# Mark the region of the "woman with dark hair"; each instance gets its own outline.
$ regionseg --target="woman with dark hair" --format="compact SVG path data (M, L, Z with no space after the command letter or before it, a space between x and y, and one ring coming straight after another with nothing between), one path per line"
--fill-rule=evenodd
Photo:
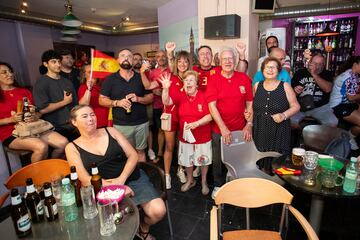
M85 64L81 70L81 84L78 91L79 104L91 106L93 109L97 118L97 127L106 127L108 122L109 108L99 105L99 100L101 85L101 81L96 78L90 78L91 68L91 64Z
M67 143L66 138L53 131L49 131L38 137L18 138L14 137L12 133L15 128L16 123L23 121L23 115L22 108L17 106L22 104L24 97L28 99L29 104L33 103L32 95L30 91L24 88L16 87L15 85L13 69L8 63L0 62L0 139L3 145L16 150L27 150L32 151L31 159L32 163L48 158L48 147L49 145L54 148L51 155L54 158L63 157L65 147ZM39 116L36 114L32 114L32 116L24 119L28 122L37 120Z
M137 152L123 135L113 127L97 129L97 119L93 110L90 106L82 105L78 105L71 110L70 117L71 122L78 130L81 136L67 145L65 151L70 166L75 166L78 174L79 179L84 186L90 185L91 173L91 165L94 161L97 164L102 181L102 186L111 185L126 185L126 193L132 195L135 203L142 206L145 214L144 218L139 227L139 234L142 239L151 240L156 239L149 234L149 227L162 219L166 212L165 205L162 199L161 199L146 175L141 169L137 168L138 156Z
M359 85L360 63L360 56L351 56L341 67L340 65L338 75L334 81L333 88L330 97L329 105L334 111L335 116L340 119L342 119L354 125L350 130L350 134L351 138L350 142L353 150L356 150L358 147L354 139L354 137L360 134L360 111L358 103L360 99L360 94L358 93Z
M296 99L296 96L290 84L277 80L277 76L281 70L281 63L275 58L268 57L264 60L261 67L262 72L265 78L264 82L259 82L254 85L254 100L253 105L254 119L253 136L255 144L259 151L276 151L282 153L290 153L290 140L291 134L290 117L297 113L301 109Z

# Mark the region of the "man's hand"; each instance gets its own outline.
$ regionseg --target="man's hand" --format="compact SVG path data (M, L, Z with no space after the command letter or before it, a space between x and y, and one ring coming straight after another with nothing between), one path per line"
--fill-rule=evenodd
M176 48L176 43L174 42L167 42L165 46L167 52L169 53L174 52L174 51Z
M252 139L252 125L248 124L247 123L243 129L244 139L246 142L250 142Z
M120 100L117 100L116 107L121 107L125 109L125 110L129 110L127 109L131 108L131 103L128 99L124 98Z
M239 54L239 58L244 60L245 58L246 44L242 42L238 42L236 45L236 50L237 50Z
M66 104L67 105L71 103L72 103L73 98L72 97L72 93L70 93L66 91L64 91L64 100L63 100Z
M93 85L93 81L91 79L86 81L87 89L90 91L92 89Z
M126 97L126 99L131 101L132 102L138 102L138 95L137 97L135 93L131 93L127 95L126 95L125 99Z
M142 73L143 73L150 70L151 69L151 65L149 61L145 60L145 62L144 60L141 66L140 71Z
M223 138L224 143L228 145L231 144L232 140L232 135L230 130L225 126L222 128L220 128L221 134Z
M294 88L295 93L299 95L300 94L303 92L304 89L305 88L299 85Z

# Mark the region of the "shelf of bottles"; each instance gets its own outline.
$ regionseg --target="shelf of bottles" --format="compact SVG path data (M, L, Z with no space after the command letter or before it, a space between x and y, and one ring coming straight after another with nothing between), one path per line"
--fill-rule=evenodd
M358 17L353 17L349 18L336 19L328 21L310 22L296 22L294 25L294 32L292 54L292 64L294 72L301 68L306 67L306 59L303 54L305 49L310 49L312 53L321 53L329 58L328 70L335 73L338 67L350 56L354 53L355 47ZM316 34L321 33L328 24L330 30L340 33L339 35L318 37ZM328 55L325 49L327 46L331 46L332 50Z

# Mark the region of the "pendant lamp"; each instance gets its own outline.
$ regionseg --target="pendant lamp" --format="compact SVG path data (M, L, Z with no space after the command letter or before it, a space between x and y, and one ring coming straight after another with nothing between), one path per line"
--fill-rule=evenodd
M63 26L72 27L79 27L83 24L82 23L72 12L72 6L70 2L70 0L67 0L65 4L65 6L67 13L64 17L62 23Z

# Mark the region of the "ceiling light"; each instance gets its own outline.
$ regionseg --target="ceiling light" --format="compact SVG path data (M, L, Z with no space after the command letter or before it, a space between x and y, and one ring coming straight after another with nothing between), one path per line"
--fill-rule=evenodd
M126 22L130 21L130 17L128 16L124 17L122 19L123 22Z
M62 24L63 26L74 27L79 27L83 24L82 23L72 12L72 6L69 0L67 0L65 6L67 13L64 17L63 22L62 20Z
M23 1L22 4L23 6L27 7L28 5L26 1Z
M26 10L25 9L21 9L21 13L24 14L26 14Z
M60 39L63 41L72 42L77 41L77 38L72 35L68 35L67 34L63 35Z
M81 31L79 29L71 27L64 27L62 31L61 32L61 33L71 35L79 34Z

